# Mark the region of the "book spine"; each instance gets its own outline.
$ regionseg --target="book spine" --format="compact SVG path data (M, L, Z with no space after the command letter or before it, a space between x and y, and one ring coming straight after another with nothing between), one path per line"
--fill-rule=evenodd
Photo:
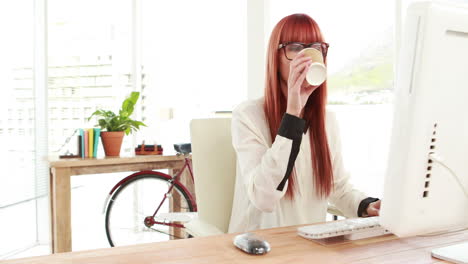
M84 152L85 145L84 138L85 140L84 135L84 131L83 129L79 129L79 131L81 138L80 150L81 156L83 159L85 156L85 150Z
M83 157L82 152L82 138L81 134L77 136L78 141L77 144L78 148L77 152L79 157Z
M85 130L87 131L84 131L84 146L85 158L88 158L89 156L89 152L88 154L89 149L88 144L89 146L89 131Z
M97 157L97 152L99 143L100 133L101 132L100 128L94 128L94 146L93 151L94 149L93 156L93 157Z
M88 129L89 133L89 143L88 141L89 145L88 144L89 151L88 149L89 157L91 157L92 159L94 152L93 150L94 146L94 131L91 127L91 129Z

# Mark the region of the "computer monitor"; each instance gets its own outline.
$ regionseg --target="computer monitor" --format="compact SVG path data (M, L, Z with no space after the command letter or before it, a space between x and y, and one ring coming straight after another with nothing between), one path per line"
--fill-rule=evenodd
M411 236L468 227L468 200L466 193L468 186L468 3L454 2L436 2L417 2L408 7L401 45L401 51L397 66L395 108L389 157L380 217L380 224L398 236Z

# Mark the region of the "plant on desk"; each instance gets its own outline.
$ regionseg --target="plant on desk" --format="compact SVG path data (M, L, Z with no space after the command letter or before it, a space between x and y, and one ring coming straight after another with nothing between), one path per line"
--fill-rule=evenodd
M106 156L119 156L124 134L128 135L133 132L139 130L140 126L147 126L142 122L131 119L130 117L134 110L134 107L139 97L139 92L132 92L123 102L118 114L116 114L112 111L99 109L92 114L88 119L88 121L94 116L99 117L97 126L100 126L104 132L101 132L101 137Z

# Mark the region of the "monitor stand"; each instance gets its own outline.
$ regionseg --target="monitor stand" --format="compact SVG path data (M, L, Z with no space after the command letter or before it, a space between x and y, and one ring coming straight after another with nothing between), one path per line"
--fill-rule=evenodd
M448 261L453 263L462 264L468 264L468 242L464 242L464 243L457 244L450 246L445 247L432 250L431 254L432 254L433 257Z

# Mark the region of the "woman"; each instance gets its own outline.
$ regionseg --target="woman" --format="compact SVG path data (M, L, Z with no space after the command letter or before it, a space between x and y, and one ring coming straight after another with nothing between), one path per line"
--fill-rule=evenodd
M306 14L295 14L284 18L273 28L268 47L265 92L264 98L243 103L233 111L232 124L233 145L237 155L237 172L234 199L229 232L241 232L258 229L321 222L325 221L328 203L332 203L348 217L374 216L379 214L380 203L377 199L368 197L351 186L348 181L349 177L343 165L338 127L334 115L326 110L326 102L327 86L325 82L319 86L310 86L304 78L311 61L299 51L307 46L321 50L326 63L328 45L324 40L317 23Z

